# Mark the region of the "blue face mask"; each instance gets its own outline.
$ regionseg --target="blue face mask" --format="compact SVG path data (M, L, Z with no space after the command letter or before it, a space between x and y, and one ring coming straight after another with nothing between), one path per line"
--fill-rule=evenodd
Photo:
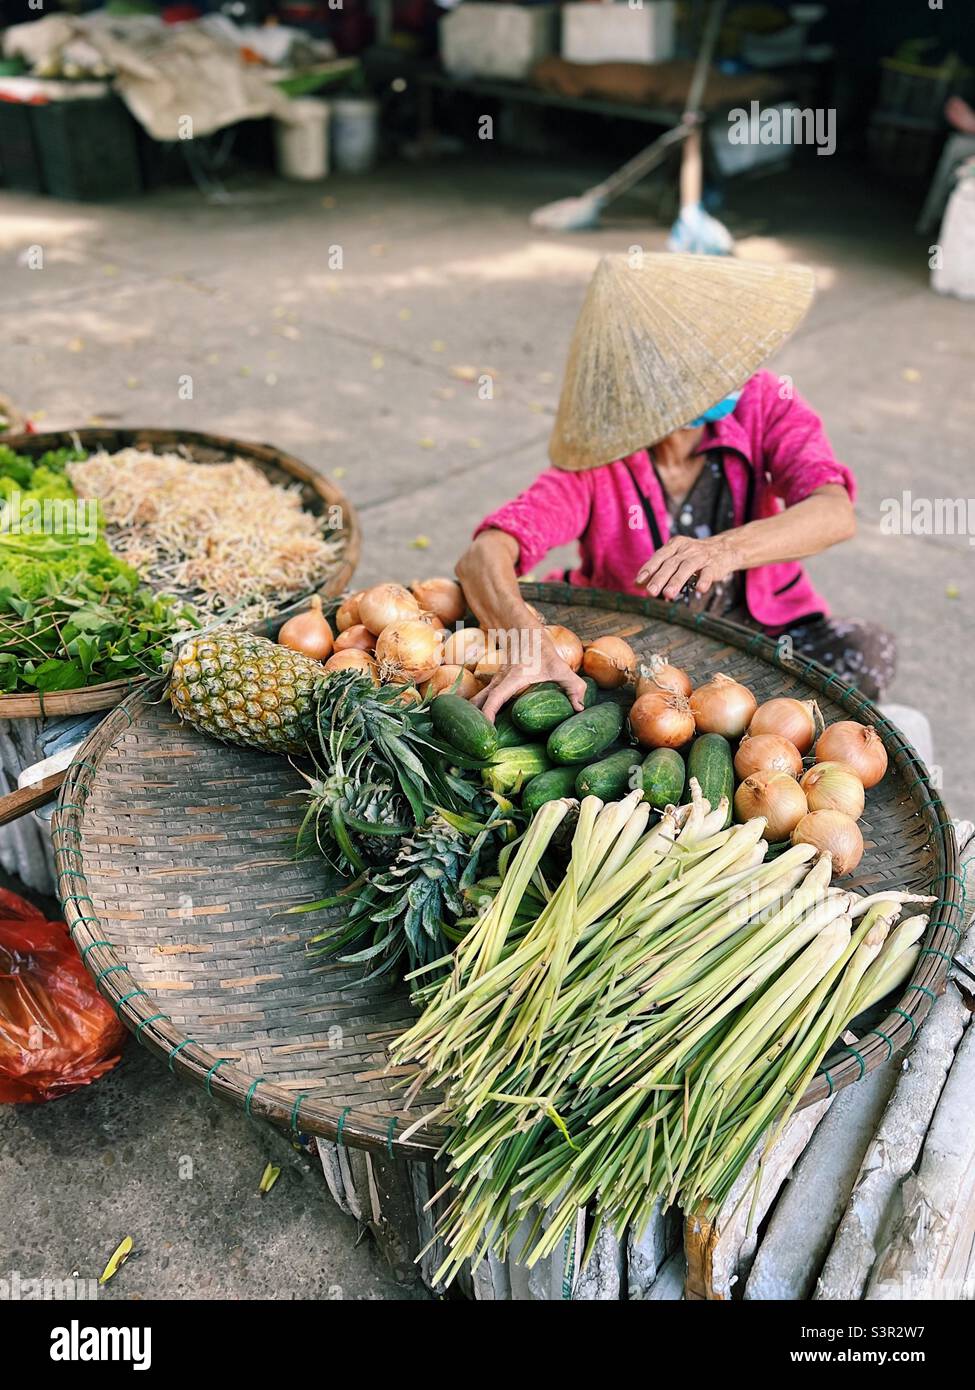
M731 393L718 402L684 428L698 428L707 423L711 423L720 420L733 412L742 394L740 390Z

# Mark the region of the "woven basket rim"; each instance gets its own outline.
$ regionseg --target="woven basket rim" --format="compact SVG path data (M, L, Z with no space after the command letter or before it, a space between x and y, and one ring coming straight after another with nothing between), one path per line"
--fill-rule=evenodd
M170 1070L259 1116L287 1129L409 1159L428 1159L441 1147L443 1132L433 1127L416 1130L404 1143L395 1133L409 1122L398 1115L385 1119L370 1112L290 1095L279 1087L244 1073L174 1027L104 938L80 861L81 818L100 760L160 686L133 692L95 728L68 769L52 824L58 892L70 934L102 993L142 1044L165 1059ZM915 748L873 703L814 660L787 658L770 638L725 619L690 614L683 605L566 584L522 584L525 599L637 613L663 623L692 628L749 653L807 683L877 730L934 842L938 870L930 886L938 895L924 940L924 951L896 1008L876 1027L866 1032L858 1049L829 1057L800 1100L803 1107L821 1101L880 1065L914 1037L935 999L946 987L950 958L963 930L963 894L954 826Z
M78 442L84 446L128 447L143 443L174 446L191 445L238 453L246 459L255 460L276 468L312 488L327 506L340 506L346 522L347 541L338 570L318 592L325 598L334 598L347 588L361 556L362 532L357 510L340 488L293 455L270 444L192 430L134 426L98 427L3 435L0 442L21 452L37 453ZM40 694L23 693L0 695L0 719L35 718L93 712L114 707L125 694L136 688L143 688L149 678L134 677ZM315 589L300 594L257 626L261 628L268 622L278 624L306 606Z

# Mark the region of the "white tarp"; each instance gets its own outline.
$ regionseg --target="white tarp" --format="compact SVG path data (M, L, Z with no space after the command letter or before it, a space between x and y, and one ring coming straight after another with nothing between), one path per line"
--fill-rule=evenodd
M166 25L153 16L117 16L99 12L82 18L54 15L7 29L3 43L7 56L20 55L37 76L73 71L114 75L114 85L135 117L153 138L165 141L203 136L240 121L272 115L287 120L289 115L289 100L274 84L273 73L241 57L241 46L251 45L252 34L218 15L193 23Z

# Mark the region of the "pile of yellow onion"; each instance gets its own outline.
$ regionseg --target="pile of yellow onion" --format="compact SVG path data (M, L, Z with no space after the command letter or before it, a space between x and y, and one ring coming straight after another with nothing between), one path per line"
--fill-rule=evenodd
M780 696L757 707L735 755L735 771L742 780L735 794L735 815L742 821L761 814L768 819L768 840L810 844L832 855L834 875L841 878L858 867L864 852L863 836L857 823L865 808L865 790L877 784L887 771L887 755L882 740L873 728L851 721L840 721L825 728L816 702ZM814 764L803 772L803 755L812 753Z

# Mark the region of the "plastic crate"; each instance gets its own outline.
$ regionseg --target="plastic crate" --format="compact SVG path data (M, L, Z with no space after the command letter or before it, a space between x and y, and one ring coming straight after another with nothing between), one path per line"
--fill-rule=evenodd
M41 165L44 189L51 195L65 199L85 201L126 197L140 192L143 187L134 121L121 99L111 94L102 97L59 100L31 107L34 137Z
M963 66L954 58L937 68L918 65L891 58L883 58L880 64L881 75L876 110L926 122L943 130L943 105L964 72Z
M40 162L35 143L31 114L31 107L23 103L0 99L0 175L5 186L21 191L42 192L42 178Z

